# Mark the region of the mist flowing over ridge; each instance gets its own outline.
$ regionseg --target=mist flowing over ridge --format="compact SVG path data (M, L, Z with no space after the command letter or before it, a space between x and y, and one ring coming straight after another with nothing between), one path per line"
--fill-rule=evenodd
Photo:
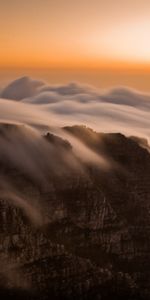
M111 300L114 295L114 299L149 300L150 279L149 265L150 259L150 191L149 187L150 169L150 95L141 93L127 88L116 88L106 91L101 91L89 86L83 86L74 82L63 86L52 86L43 82L24 77L13 81L1 91L0 100L0 217L2 224L0 231L0 260L2 268L0 272L0 295L4 298L6 294L10 300L23 299L40 300L57 299L70 299L90 300L92 295L93 299Z

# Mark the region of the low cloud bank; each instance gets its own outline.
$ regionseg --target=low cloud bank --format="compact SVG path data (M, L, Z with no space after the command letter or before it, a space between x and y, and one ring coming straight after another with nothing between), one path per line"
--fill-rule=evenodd
M53 127L61 127L71 125L85 125L98 131L107 132L121 132L127 135L136 135L150 138L150 95L146 94L130 89L122 87L116 88L109 90L101 91L95 88L88 86L84 86L74 83L61 86L57 85L51 86L44 82L31 79L27 77L23 77L12 82L1 91L0 108L0 122L15 122L40 127L44 126Z

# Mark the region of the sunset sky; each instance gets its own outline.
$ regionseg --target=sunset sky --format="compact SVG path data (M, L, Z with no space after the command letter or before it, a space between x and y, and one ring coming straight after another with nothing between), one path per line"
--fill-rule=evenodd
M144 68L150 69L150 0L48 0L0 0L0 35L1 39L0 54L0 66L4 68L20 67L43 68L116 68Z

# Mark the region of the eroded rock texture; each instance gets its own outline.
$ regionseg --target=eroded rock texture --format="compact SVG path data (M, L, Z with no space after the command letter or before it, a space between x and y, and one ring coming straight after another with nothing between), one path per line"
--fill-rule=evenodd
M64 129L68 134L78 139L91 150L99 156L104 158L108 163L107 167L92 163L85 162L77 158L70 143L51 134L42 137L43 141L38 143L38 152L34 152L39 168L33 172L27 168L26 162L20 165L16 158L15 163L11 155L4 151L3 141L9 141L10 145L9 151L14 150L12 143L15 131L15 138L16 156L20 150L18 142L23 140L23 148L29 142L28 148L33 150L35 145L33 138L26 140L27 136L25 132L17 127L2 126L0 133L1 137L2 149L0 161L0 175L1 181L0 190L0 283L2 299L6 297L12 299L125 299L141 299L146 300L150 298L150 167L150 156L148 147L144 148L138 143L138 139L128 138L120 134L99 134L85 127L69 127ZM76 163L73 169L70 164L66 166L64 157L69 157ZM48 159L57 161L56 172L49 163Z

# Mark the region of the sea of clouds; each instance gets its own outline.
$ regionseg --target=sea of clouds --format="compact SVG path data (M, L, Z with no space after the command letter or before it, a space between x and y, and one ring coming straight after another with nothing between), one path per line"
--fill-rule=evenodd
M18 123L35 126L36 128L49 127L57 128L72 125L85 125L99 132L120 132L128 136L135 135L150 138L150 94L143 93L124 87L115 88L102 91L91 86L81 85L77 83L71 83L67 85L51 85L44 82L32 79L28 77L24 77L17 79L1 90L0 95L0 122L9 122Z

